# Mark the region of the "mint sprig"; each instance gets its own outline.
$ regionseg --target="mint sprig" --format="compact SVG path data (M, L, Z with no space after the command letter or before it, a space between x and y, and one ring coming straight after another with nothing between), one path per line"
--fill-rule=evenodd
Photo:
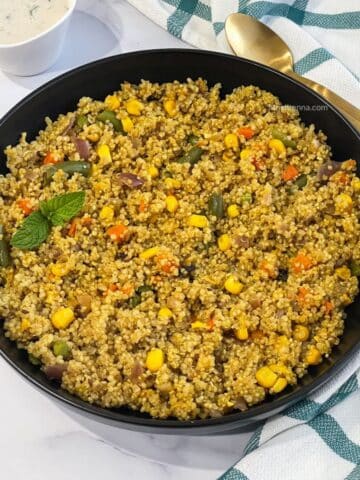
M13 236L10 243L14 247L24 250L31 250L37 247L46 240L50 232L52 226L62 226L78 214L81 210L84 204L85 198L85 192L80 191L61 195L40 203L40 210L31 213L23 222L18 230Z
M85 192L79 191L61 195L47 201L40 202L40 212L55 226L62 226L79 213L83 206L85 199Z

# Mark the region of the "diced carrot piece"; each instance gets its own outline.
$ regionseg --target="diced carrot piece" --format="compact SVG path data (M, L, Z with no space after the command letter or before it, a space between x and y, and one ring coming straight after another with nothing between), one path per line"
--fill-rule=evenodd
M58 161L55 157L50 151L44 158L43 163L45 165L54 164L58 163Z
M265 168L265 162L264 162L261 160L255 158L251 160L253 161L252 162L255 167L255 168L257 171L266 169Z
M119 224L109 228L106 233L110 236L111 240L118 242L122 241L128 229L125 225L121 224Z
M114 292L119 289L118 288L116 284L110 284L107 288L107 290L102 294L105 296L107 296L110 292Z
M237 130L237 134L245 137L247 140L252 138L254 136L254 132L252 128L250 127L241 127Z
M84 225L88 225L92 224L93 220L91 217L86 216L81 219L81 223Z
M68 230L68 235L72 237L76 237L75 236L77 229L77 225L79 221L78 219L73 219Z
M215 325L215 322L214 317L209 317L211 318L207 321L207 325L209 330L213 330Z
M33 210L32 206L31 208L31 203L29 199L19 199L17 202L17 204L22 211L26 216L30 214Z
M161 254L157 256L157 261L160 268L163 272L168 274L173 273L174 269L178 267L178 263L174 259L167 256L163 254Z
M147 205L144 200L141 200L139 206L139 212L143 213L144 212L147 210Z
M308 256L301 253L300 252L297 256L290 259L290 266L294 273L300 273L311 268L313 266L313 262L311 258Z
M266 260L262 260L259 265L259 268L266 273L270 278L274 278L276 277L276 273L274 267Z
M134 288L133 286L129 284L126 284L120 288L120 291L126 295L130 295L133 292Z
M334 306L332 302L330 301L325 301L324 305L325 311L326 315L327 314L331 313L334 308Z
M297 301L302 305L306 302L306 298L309 292L309 289L306 287L299 287L297 297Z
M289 181L294 179L298 176L299 172L297 168L296 167L292 165L288 165L285 169L282 174L282 177L284 181Z

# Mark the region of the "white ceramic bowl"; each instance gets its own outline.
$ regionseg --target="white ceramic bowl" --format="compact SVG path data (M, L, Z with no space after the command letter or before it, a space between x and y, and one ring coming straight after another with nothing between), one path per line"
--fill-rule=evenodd
M47 30L34 37L22 42L13 44L0 44L0 69L9 73L20 76L31 76L42 72L50 68L57 60L61 52L63 45L70 18L75 8L76 0L68 0L69 4L69 8L65 15Z

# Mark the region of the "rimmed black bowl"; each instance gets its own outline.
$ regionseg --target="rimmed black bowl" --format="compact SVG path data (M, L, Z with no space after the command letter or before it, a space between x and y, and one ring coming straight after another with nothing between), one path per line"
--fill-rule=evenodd
M356 159L360 166L360 136L334 107L306 87L269 68L247 60L228 55L196 50L172 49L147 51L124 54L94 62L71 71L55 79L33 92L13 108L0 122L0 152L9 144L16 144L21 132L27 131L30 139L43 127L45 115L54 118L59 114L74 109L79 98L83 96L102 98L108 93L118 88L120 83L125 80L136 83L143 79L160 82L202 77L212 84L221 82L223 95L237 86L251 84L256 85L277 95L283 103L299 106L304 124L313 123L327 135L335 160ZM348 309L345 330L339 345L333 349L331 356L318 366L310 368L309 373L293 388L288 387L286 391L245 412L232 413L219 418L189 421L153 419L146 415L123 408L109 410L88 404L64 391L47 379L41 371L29 363L26 355L4 336L0 325L0 352L3 358L31 383L57 400L74 408L84 415L104 423L139 431L149 431L155 433L188 434L194 435L219 433L236 429L271 416L300 400L323 384L340 370L360 345L360 296ZM0 163L0 173L6 173L5 158L1 152Z

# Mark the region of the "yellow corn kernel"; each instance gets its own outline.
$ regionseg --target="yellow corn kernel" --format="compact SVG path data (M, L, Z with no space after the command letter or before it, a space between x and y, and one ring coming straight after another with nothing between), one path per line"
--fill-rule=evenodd
M100 138L98 133L95 133L89 132L86 136L87 139L93 143L97 142L99 139Z
M313 346L311 346L306 356L306 360L309 365L316 365L320 363L321 359L321 354L317 348Z
M188 219L188 225L191 226L201 228L206 228L209 224L209 222L206 216L193 214Z
M30 328L31 324L29 320L30 319L25 318L21 321L20 328L20 329L22 332Z
M227 209L227 213L230 218L234 218L240 215L240 211L239 207L235 204L231 204L233 205L229 205Z
M218 246L221 251L225 251L231 248L231 239L229 235L227 234L222 234L218 239Z
M346 280L350 278L351 276L351 272L349 268L345 266L344 266L337 268L335 271L336 275L343 280Z
M360 178L356 177L354 179L353 177L352 183L352 187L356 193L360 192Z
M158 313L159 318L163 320L165 320L169 319L173 316L173 312L167 307L161 307Z
M234 155L232 151L225 151L222 156L222 159L225 161L231 161L233 159Z
M235 294L239 294L243 288L243 286L237 279L234 275L229 275L224 284L224 288L230 293Z
M239 147L239 140L236 134L230 133L225 136L224 141L226 148L238 149Z
M275 373L279 375L287 376L290 373L288 368L285 365L278 363L276 364L269 365L269 368Z
M152 247L140 253L140 258L146 260L152 258L157 255L158 255L160 251L160 247L156 246L154 247Z
M52 264L50 265L50 269L52 274L57 277L61 277L66 275L68 272L67 264L58 262L59 263Z
M110 110L115 110L119 108L120 106L120 102L118 98L114 95L108 95L105 99L105 101L104 102L106 107Z
M166 188L168 188L170 190L175 189L179 189L181 186L181 182L178 180L173 178L167 177L164 181Z
M240 153L240 159L242 160L246 160L250 155L252 153L250 149L243 149Z
M270 388L274 385L278 378L278 376L267 366L263 366L265 367L261 367L256 373L255 376L258 383L265 388Z
M121 121L123 128L126 133L128 133L133 129L134 125L132 121L129 117L128 117L121 119Z
M165 202L167 210L171 213L174 213L177 209L179 205L178 201L175 196L171 195L170 195L166 197Z
M236 338L240 340L244 340L248 339L249 336L247 327L243 326L240 327L235 330L235 334Z
M152 165L150 167L149 165L148 172L151 177L151 178L155 178L159 176L159 171L157 167Z
M176 103L175 101L170 99L171 100L165 100L163 103L164 108L168 115L172 117L175 116L177 112Z
M191 323L191 328L194 329L202 329L207 328L207 324L201 321L195 321Z
M159 370L162 366L164 363L164 354L162 350L157 348L156 349L152 349L147 355L146 360L146 366L151 372L155 372Z
M286 153L286 148L282 141L278 139L271 139L268 144L271 149L275 150L278 154L282 154Z
M337 214L348 213L352 212L353 203L352 199L348 194L342 193L338 195L337 195L335 199L335 210Z
M63 307L54 312L54 313L51 318L52 323L55 328L60 329L64 329L68 327L74 319L74 313L72 309L68 307Z
M133 99L127 102L125 107L127 112L130 114L137 116L140 116L142 111L144 107L142 103L139 100Z
M286 387L288 383L286 379L281 377L282 378L278 378L274 384L271 389L271 393L279 393L286 388Z
M296 325L294 329L294 338L299 341L304 342L308 340L309 336L310 335L309 330L306 326L300 325Z
M97 148L97 153L102 163L108 164L106 163L111 163L112 159L109 147L105 144L101 145Z
M99 216L101 220L107 220L111 221L113 219L114 215L114 208L111 206L104 206L101 210Z

